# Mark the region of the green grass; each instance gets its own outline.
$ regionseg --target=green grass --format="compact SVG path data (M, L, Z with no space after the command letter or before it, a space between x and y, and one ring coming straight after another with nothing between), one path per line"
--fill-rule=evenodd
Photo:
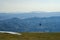
M20 33L23 35L16 35L6 34L0 33L0 40L60 40L60 33Z

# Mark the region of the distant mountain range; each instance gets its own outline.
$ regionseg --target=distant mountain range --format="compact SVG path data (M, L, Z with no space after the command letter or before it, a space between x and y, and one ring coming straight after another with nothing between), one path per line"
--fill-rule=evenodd
M7 14L7 13L4 14L4 13L3 14L1 13L1 15L0 15L0 31L12 31L12 32L60 32L60 16L59 16L59 12L58 13L56 12L55 15L54 12L50 14L47 13L46 14L42 13L40 14L40 13L34 13L33 11L32 13L25 13L25 14L23 13L23 14L13 14L11 13L11 14ZM43 18L42 16L44 16ZM47 15L49 15L47 16ZM50 16L48 17L48 16ZM56 14L57 13L57 14ZM43 14L43 15L42 14Z
M60 16L60 12L30 12L26 13L0 13L0 20L13 18L16 17L22 19L27 18L38 17L42 18L40 17L47 17L56 16Z

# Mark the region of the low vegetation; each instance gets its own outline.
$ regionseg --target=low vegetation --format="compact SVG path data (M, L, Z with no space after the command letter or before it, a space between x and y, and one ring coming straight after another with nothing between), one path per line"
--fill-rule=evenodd
M0 33L0 40L60 40L60 33L20 33L23 35L18 35L8 34L4 33L6 34Z

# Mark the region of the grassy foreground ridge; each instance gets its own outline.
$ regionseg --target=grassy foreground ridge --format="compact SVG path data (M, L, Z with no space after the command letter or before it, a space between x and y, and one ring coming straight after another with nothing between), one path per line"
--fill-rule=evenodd
M9 34L3 33L5 34L1 33L0 34L0 40L60 40L60 33L20 33L23 35L15 35Z

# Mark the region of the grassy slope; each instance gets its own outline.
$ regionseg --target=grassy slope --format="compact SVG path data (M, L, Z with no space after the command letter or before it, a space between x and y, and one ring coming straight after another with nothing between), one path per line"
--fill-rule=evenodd
M22 35L17 35L5 34L0 33L0 40L60 40L60 33L22 33Z

